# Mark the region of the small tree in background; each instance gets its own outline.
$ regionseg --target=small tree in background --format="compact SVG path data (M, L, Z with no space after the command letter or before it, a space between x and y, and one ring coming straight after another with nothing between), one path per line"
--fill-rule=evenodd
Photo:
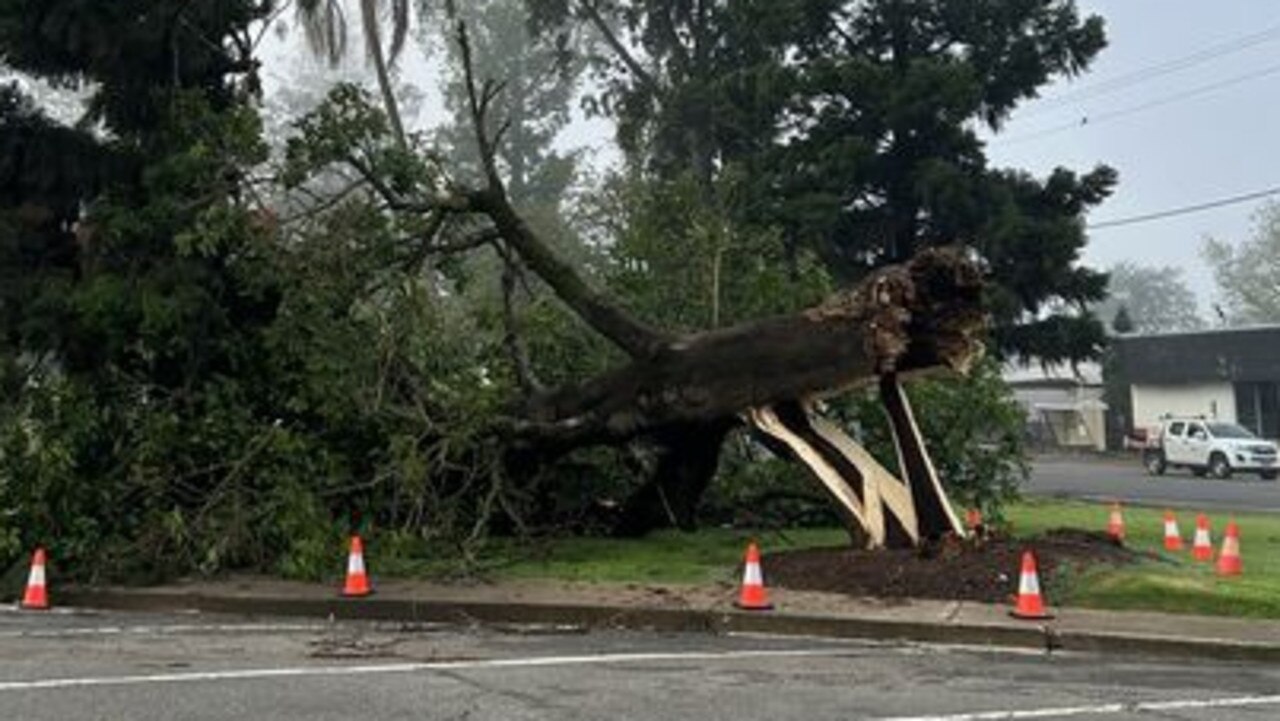
M1134 323L1130 316L1126 306L1121 305L1114 315L1111 325L1113 331L1119 334L1125 334L1133 332L1135 328Z
M1201 253L1213 270L1216 283L1226 306L1225 314L1232 323L1280 323L1280 255L1280 204L1272 203L1267 205L1255 215L1253 235L1237 245L1211 238L1206 241Z
M1150 333L1197 330L1204 327L1205 322L1200 314L1196 295L1186 282L1181 269L1170 267L1150 267L1122 261L1108 269L1107 299L1090 307L1094 314L1103 319L1115 319L1120 311L1124 310L1132 326L1129 332Z

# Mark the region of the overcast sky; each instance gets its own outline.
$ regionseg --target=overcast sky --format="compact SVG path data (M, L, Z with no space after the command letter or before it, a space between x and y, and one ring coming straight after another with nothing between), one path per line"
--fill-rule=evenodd
M1192 205L1280 186L1280 144L1276 129L1280 114L1280 1L1258 0L1078 0L1082 10L1104 17L1110 44L1086 76L1045 89L1041 100L1027 104L988 148L992 162L1042 173L1058 165L1084 170L1102 161L1118 169L1121 181L1114 196L1090 215L1089 222L1103 222ZM1086 262L1103 268L1121 260L1180 268L1204 302L1213 294L1212 276L1198 254L1205 235L1236 243L1250 235L1251 217L1266 200L1257 200L1177 217L1091 231Z

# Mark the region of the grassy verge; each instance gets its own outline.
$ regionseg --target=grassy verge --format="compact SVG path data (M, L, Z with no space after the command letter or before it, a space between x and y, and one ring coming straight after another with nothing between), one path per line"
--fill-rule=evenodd
M1095 567L1078 574L1060 576L1045 590L1051 604L1263 618L1280 618L1280 515L1235 514L1241 529L1244 576L1233 578L1216 577L1213 563L1195 563L1188 552L1196 515L1185 511L1178 514L1187 552L1165 553L1162 546L1162 510L1125 508L1129 547L1154 553L1157 559L1121 567ZM641 540L601 538L570 538L534 541L517 545L494 544L480 560L481 575L496 580L544 579L596 583L700 584L737 581L736 574L746 543L754 537L766 551L839 545L847 541L843 532L836 529L802 529L753 532L727 529L707 529L696 533L660 532ZM1050 529L1063 527L1104 531L1109 510L1106 505L1032 499L1012 506L1005 511L1015 536L1030 537ZM381 559L377 567L386 575L436 576L446 569L401 557ZM1219 548L1229 514L1211 514L1215 549Z
M842 545L849 537L840 529L800 529L751 531L736 529L709 528L693 533L674 531L656 532L642 539L622 539L598 537L573 537L524 541L517 544L500 540L494 541L478 560L480 576L495 580L544 579L596 583L699 584L726 581L734 582L747 544L754 539L767 551ZM377 560L380 572L390 576L447 576L453 567L416 560L424 554L412 551Z
M604 538L580 538L558 541L517 560L499 572L506 578L552 578L577 581L600 582L700 583L737 580L735 576L747 543L754 539L770 551L837 545L847 542L848 535L838 529L796 529L783 532L771 531L753 534L738 530L708 529L696 533L660 532L640 541Z
M1160 559L1121 568L1099 568L1068 579L1051 589L1058 597L1049 599L1056 603L1111 609L1146 610L1262 618L1280 618L1280 515L1233 514L1240 528L1244 575L1225 579L1214 574L1214 563L1193 562L1188 548L1194 531L1195 513L1180 511L1178 521L1188 550L1177 554L1163 551L1163 510L1126 508L1127 546L1157 554ZM1108 508L1098 504L1030 500L1009 509L1008 516L1015 534L1029 536L1051 528L1068 527L1102 530L1106 527ZM1215 550L1220 549L1222 533L1231 514L1220 512L1210 514Z

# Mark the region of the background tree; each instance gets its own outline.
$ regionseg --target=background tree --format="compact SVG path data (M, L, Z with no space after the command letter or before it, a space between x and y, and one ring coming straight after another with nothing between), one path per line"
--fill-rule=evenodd
M789 249L813 248L839 280L855 279L881 264L900 261L922 248L959 242L975 249L990 265L997 351L1052 361L1096 358L1103 336L1101 324L1083 309L1103 297L1105 277L1077 264L1085 240L1080 215L1108 196L1116 175L1103 166L1081 176L1060 168L1044 179L987 166L974 123L997 129L1014 107L1055 76L1081 72L1104 45L1101 19L1081 20L1071 0L995 4L978 0L768 1L726 3L529 0L537 18L550 23L572 18L599 31L611 52L598 67L606 82L598 104L617 118L620 144L632 162L665 178L689 171L708 189L715 174L738 165L755 186L743 208L750 223L781 229Z
M1203 250L1204 257L1213 270L1217 286L1225 303L1227 317L1234 323L1269 323L1280 322L1280 264L1280 205L1269 204L1256 214L1252 237L1234 246L1228 242L1212 239L1206 240Z
M1204 320L1200 314L1196 296L1184 279L1180 269L1169 267L1149 267L1123 261L1107 269L1108 298L1090 308L1098 318L1114 318L1121 309L1125 310L1136 332L1149 333L1196 330L1205 326Z
M1113 331L1118 334L1125 334L1134 332L1135 326L1126 306L1121 305L1114 315L1111 326Z
M228 458L243 459L263 452L273 439L276 397L259 334L274 315L277 290L261 263L262 229L244 203L246 169L265 158L255 114L243 104L255 87L251 27L269 8L253 2L190 2L159 12L153 3L138 1L89 6L73 2L11 2L0 5L0 52L14 69L51 82L81 83L92 89L85 124L99 133L57 126L13 90L5 91L0 110L0 271L6 280L0 316L0 348L7 391L0 409L0 503L15 511L0 521L0 544L47 542L72 566L93 559L105 570L133 564L159 566L246 557L251 517L234 509L251 481L219 472ZM181 541L192 529L188 522L223 539L197 551ZM122 553L121 543L145 545L138 554Z

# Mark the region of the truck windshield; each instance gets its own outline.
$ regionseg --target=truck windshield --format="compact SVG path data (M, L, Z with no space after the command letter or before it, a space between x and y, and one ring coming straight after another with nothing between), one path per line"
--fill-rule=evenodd
M1255 438L1256 436L1244 428L1236 424L1230 423L1209 423L1208 425L1210 432L1213 436L1218 438L1241 439Z

